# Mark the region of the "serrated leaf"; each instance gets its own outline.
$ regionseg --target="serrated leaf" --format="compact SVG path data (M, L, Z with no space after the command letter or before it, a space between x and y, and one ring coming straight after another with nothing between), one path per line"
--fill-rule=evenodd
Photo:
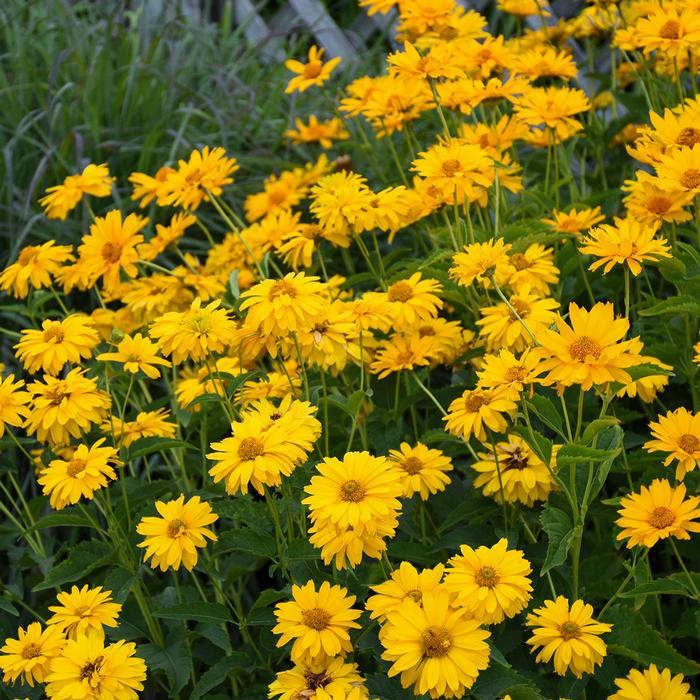
M576 444L568 444L562 446L557 453L557 465L561 467L573 464L578 464L588 462L600 462L611 456L610 451L603 449L594 448Z
M245 669L249 667L250 663L250 659L245 653L239 652L235 652L221 659L202 674L189 697L189 700L198 700L203 697L211 690L215 688L226 680L233 669Z
M688 589L678 581L667 578L665 579L659 579L645 583L639 585L630 590L620 594L620 598L635 598L640 596L661 594L670 595L680 595L689 596Z
M537 416L543 423L564 438L562 418L559 411L550 400L546 397L535 394L531 399L527 399L526 402L529 410Z
M570 516L559 508L547 505L540 515L540 520L548 537L548 544L546 557L540 573L541 577L551 569L564 563L566 559L574 537L575 531Z
M162 649L154 644L143 644L138 647L139 655L143 657L149 670L162 670L166 675L170 683L171 696L178 694L187 683L190 677L192 665L191 657L184 640L185 629L181 629L166 639L166 648Z
M62 586L61 585L82 579L95 569L109 562L113 554L112 549L104 542L97 540L79 542L69 552L68 557L52 568L44 580L33 588L34 592Z
M191 620L207 622L227 622L231 620L230 613L228 609L223 604L200 601L170 606L154 610L153 616L159 618L171 620Z
M273 536L257 532L247 528L243 528L235 530L229 531L222 534L216 546L216 552L219 554L226 552L237 551L246 552L254 555L271 559L275 559L277 555L277 550L275 538Z
M520 427L512 430L522 438L538 457L542 461L546 464L551 464L553 445L552 441L545 437L535 430L531 431L524 427Z
M645 317L652 317L666 315L691 314L695 316L700 314L700 302L696 297L688 295L679 295L668 298L649 307L639 311L639 315Z

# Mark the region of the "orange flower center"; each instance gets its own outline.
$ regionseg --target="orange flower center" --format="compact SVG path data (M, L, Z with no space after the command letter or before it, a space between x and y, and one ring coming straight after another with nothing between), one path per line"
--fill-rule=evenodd
M18 258L18 263L22 266L26 265L33 261L36 257L38 253L38 248L34 246L28 246L23 249L20 254Z
M74 477L80 473L85 469L87 462L81 459L74 459L69 462L66 470L69 477Z
M110 264L114 264L120 262L122 251L122 247L117 243L109 241L102 246L101 252L103 259Z
M326 610L319 608L315 608L308 610L304 610L302 613L302 623L308 627L318 631L325 629L328 625L331 619L331 615Z
M341 485L340 492L341 499L346 502L353 502L355 503L361 501L367 492L362 484L355 480L348 480Z
M697 450L700 446L700 441L695 435L689 434L683 434L678 440L678 447L687 453L691 454Z
M412 298L413 292L410 284L405 281L400 281L390 286L387 295L389 302L405 302Z
M527 378L528 371L523 365L519 365L508 368L505 374L505 378L507 382L522 382Z
M396 354L396 365L412 365L415 360L414 354L409 350L400 352Z
M667 212L671 205L671 201L667 198L662 196L653 196L648 200L647 205L647 209L652 212L659 215L663 214Z
M465 398L464 403L464 407L467 413L474 413L478 411L482 406L487 405L489 401L488 396L481 394L473 394Z
M654 509L654 510L649 516L648 522L653 527L660 530L671 526L675 520L675 515L671 510L662 506Z
M684 188L689 189L694 189L700 186L700 171L696 168L690 168L683 173L680 178L680 183Z
M518 271L528 269L532 264L523 253L516 253L510 257L510 262Z
M287 196L287 190L286 186L281 188L273 189L268 193L268 199L270 203L275 205L279 205L284 202Z
M659 36L665 39L675 40L679 39L680 35L680 26L679 22L673 19L670 19L663 24L659 30Z
M321 74L322 70L322 63L315 62L305 65L303 72L303 77L307 79L312 79L316 78Z
M294 285L289 281L285 279L279 279L271 287L269 295L270 299L274 299L280 296L285 295L294 298L297 296L297 291Z
M414 475L418 473L422 470L423 466L423 462L418 458L414 456L406 458L402 464L403 469L410 475Z
M475 582L481 587L493 588L499 582L500 578L494 568L490 566L484 566L475 575Z
M199 183L202 179L203 173L200 169L196 168L185 175L185 180L188 185L195 185Z
M686 147L691 147L700 142L700 129L691 127L687 127L681 130L677 138L677 144Z
M568 621L559 626L559 631L563 640L567 641L573 638L578 638L580 635L580 629L578 625L572 621Z
M601 356L603 348L597 341L587 336L581 336L569 346L569 352L572 358L580 362L584 362L589 355L596 360Z
M167 536L171 538L175 538L179 536L184 529L185 531L186 526L183 520L177 518L168 522L167 529Z
M516 297L510 298L510 303L517 313L521 318L526 318L529 314L531 310L531 306L528 303L521 299ZM517 320L511 310L510 315L513 320Z
M511 469L523 470L528 467L528 456L522 452L520 448L517 448L505 458L501 462L503 466L504 470Z
M30 643L23 648L22 653L22 658L27 660L38 657L42 654L41 646L34 643Z
M448 630L446 628L437 626L429 626L422 634L423 655L428 658L439 658L445 656L448 652L452 644Z
M238 449L238 456L244 461L249 461L263 455L265 451L264 443L260 439L253 437L247 437L242 439Z
M454 177L457 172L462 168L459 161L455 159L449 159L444 161L442 165L442 171L446 177Z
M58 325L49 328L45 330L43 334L43 338L44 342L48 343L52 341L59 343L63 342L65 335L63 328L57 324Z

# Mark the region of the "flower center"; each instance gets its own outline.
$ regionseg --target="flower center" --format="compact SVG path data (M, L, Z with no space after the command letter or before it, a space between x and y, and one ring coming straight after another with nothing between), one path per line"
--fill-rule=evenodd
M363 485L355 480L346 481L341 487L340 490L341 499L346 502L353 502L355 503L360 501L364 498L366 491Z
M85 616L86 614L90 612L90 610L89 606L80 606L74 609L74 615L81 618Z
M437 626L430 626L423 632L422 637L423 655L428 658L439 658L445 656L448 652L452 644L448 630L446 628Z
M22 653L22 658L27 660L38 657L42 654L41 646L34 643L30 643L23 648Z
M122 247L117 243L109 241L102 246L101 252L103 259L110 264L114 264L120 261L122 252Z
M563 640L567 641L573 638L578 638L580 635L579 626L575 623L571 621L568 621L559 626L559 631Z
M322 70L322 64L314 62L309 64L305 65L303 73L303 77L309 79L313 79L317 77L321 74Z
M20 254L18 258L18 263L22 266L26 265L33 261L36 257L38 253L38 248L34 246L28 246L23 249Z
M687 453L691 454L695 451L700 447L700 441L695 435L687 434L683 434L678 440L678 447Z
M85 468L87 464L85 460L79 459L74 459L69 462L66 470L69 477L74 477L81 473Z
M275 281L272 286L269 295L270 299L274 299L280 296L285 295L294 298L297 296L297 291L293 284L287 280L283 279Z
M505 374L505 378L507 382L522 382L526 379L528 372L526 368L521 365L517 365L507 369Z
M193 185L197 185L202 179L203 174L201 170L197 168L191 171L185 176L185 180L187 184L191 186Z
M268 199L270 203L274 205L278 205L282 204L285 200L287 196L287 190L286 185L285 187L273 189L268 193Z
M56 406L60 405L64 398L70 398L70 392L61 384L53 387L46 392L45 396L49 401L51 406Z
M49 343L54 340L56 344L63 342L65 335L64 331L60 324L57 324L45 330L43 334L43 338L44 342Z
M387 293L388 301L393 302L405 302L412 298L412 289L410 284L405 281L400 281L392 285L391 285Z
M488 404L489 400L488 396L483 394L473 393L464 400L464 405L466 412L470 413L474 413L478 411L484 405Z
M298 696L300 699L308 697L308 690L312 690L314 691L320 688L323 688L330 683L331 679L321 672L317 674L309 671L305 676L307 688L307 691L303 691Z
M461 166L459 161L455 159L448 159L442 163L442 171L446 177L454 177L456 173L460 170Z
M412 589L407 591L404 597L405 598L407 597L411 599L416 603L420 604L422 600L422 591L419 589Z
M80 680L88 680L89 684L92 688L99 687L100 681L99 674L104 660L104 656L98 656L94 661L87 664L80 669Z
M649 516L648 522L653 527L660 530L671 526L675 520L675 514L669 509L663 506L655 508L653 512Z
M670 19L663 24L659 30L659 36L665 39L675 40L679 39L680 35L680 25L678 21L673 19Z
M314 608L309 610L304 610L302 613L302 623L308 627L318 631L325 629L330 622L331 616L326 610L319 608Z
M599 343L593 339L587 336L581 336L569 346L569 352L572 358L580 362L584 362L589 356L596 360L600 357L603 349Z
M689 189L694 189L700 186L700 170L694 168L690 168L683 173L680 178L680 183L684 188Z
M192 315L189 319L189 324L193 331L200 334L207 333L211 328L211 320L208 314L200 311Z
M431 337L436 335L434 327L429 326L424 326L419 329L419 337L423 338L424 337Z
M647 209L654 213L659 215L667 212L671 205L671 201L665 197L661 196L654 196L649 199L647 203Z
M171 538L175 538L179 536L184 529L185 531L186 526L183 520L177 518L168 522L167 529L167 536Z
M247 437L242 439L238 449L238 456L244 461L248 461L253 460L259 456L263 455L265 451L264 443L260 439L253 437Z
M531 263L524 254L520 253L515 254L510 256L510 262L518 271L522 270L527 269L531 267Z
M686 127L681 130L677 138L676 144L687 147L691 147L700 142L700 129L690 127Z
M522 470L528 467L528 460L527 455L523 454L520 448L516 448L512 453L502 460L502 462L504 469L513 469Z
M410 456L402 464L403 469L409 474L412 475L419 473L422 469L423 463L420 459L414 456Z
M494 568L490 566L484 566L475 575L475 582L481 587L493 588L499 582L500 578Z
M522 319L529 315L531 308L529 304L523 300L513 296L510 300L511 305ZM514 313L510 312L511 318L515 319Z

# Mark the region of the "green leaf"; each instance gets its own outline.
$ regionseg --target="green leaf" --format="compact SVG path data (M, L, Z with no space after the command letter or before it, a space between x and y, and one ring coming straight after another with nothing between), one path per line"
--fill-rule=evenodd
M251 609L252 610L260 608L266 608L279 601L289 597L290 595L289 590L283 590L267 589L262 591L256 600Z
M595 437L606 428L613 425L619 425L620 421L618 418L611 416L594 420L589 423L583 433L582 438L582 442L586 444L591 445Z
M57 565L53 567L44 580L35 586L32 590L37 591L45 590L82 579L94 570L107 563L112 557L112 549L102 541L96 540L82 542L72 547L67 558Z
M226 680L234 669L245 669L250 667L250 659L245 653L239 652L233 652L232 654L221 659L202 674L192 692L189 696L189 700L199 700L203 697L211 690L215 688Z
M547 505L543 510L540 517L541 522L548 537L548 545L546 557L539 576L542 576L551 569L564 563L574 538L575 532L570 516L559 508Z
M620 452L622 448L624 434L622 428L618 425L612 425L603 429L595 438L596 443L599 448L604 450L608 453L608 457L601 461L594 470L592 482L587 501L586 506L590 505L594 501L598 494L602 489L615 459Z
M594 448L576 444L568 444L562 446L557 453L557 465L561 467L573 464L588 462L600 462L611 456L610 450Z
M517 434L525 441L530 448L534 451L538 458L546 464L551 464L553 445L552 441L545 437L533 429L532 434L530 430L524 427L520 427L512 430Z
M543 696L530 680L511 669L492 663L489 667L480 673L471 693L478 700L494 700L494 698L501 698L508 693L513 700L543 700Z
M659 579L645 583L639 585L630 590L620 594L620 598L635 598L641 596L661 594L670 595L682 595L692 597L688 592L687 587L682 585L679 581L676 581L669 578Z
M240 272L237 268L230 273L228 280L228 286L230 291L233 298L237 300L240 298L240 290L238 281L238 277Z
M166 675L170 683L170 698L178 693L187 683L190 677L192 665L191 655L185 643L185 629L181 628L169 636L166 642L166 648L162 649L154 644L143 644L138 646L139 656L143 656L149 670L162 670Z
M6 599L0 597L0 609L11 614L18 617L20 613L12 603Z
M25 533L29 533L38 530L53 527L94 527L88 518L78 512L62 512L55 513L45 516L32 525Z
M180 604L154 610L153 616L159 618L173 620L190 620L210 622L227 622L231 620L229 610L222 604L199 601L196 602Z
M320 559L320 551L313 547L307 539L300 539L298 538L289 543L287 550L288 558L291 560L301 560L305 559L310 560Z
M275 559L277 555L276 539L272 536L256 532L248 528L242 528L223 533L220 537L216 547L216 552L219 554L226 552L237 551L246 552L254 555L271 559Z
M641 614L637 611L625 606L615 606L609 610L605 621L614 624L612 631L605 638L609 652L632 659L637 663L643 666L647 666L653 663L670 669L672 673L680 673L691 676L700 672L700 664L683 656L662 638L660 634L649 625Z
M650 317L666 315L674 315L685 314L700 315L700 302L696 297L688 295L681 295L670 297L647 308L639 310L639 315L645 317Z
M185 441L174 439L158 437L145 437L137 440L127 449L128 460L133 460L139 457L159 452L181 448L197 452L197 448Z
M542 422L564 438L562 418L559 411L548 398L535 394L532 398L526 401L529 410L533 412Z

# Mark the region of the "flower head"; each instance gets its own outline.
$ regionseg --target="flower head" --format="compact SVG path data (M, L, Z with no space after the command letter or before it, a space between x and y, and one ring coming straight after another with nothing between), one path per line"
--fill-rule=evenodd
M62 184L50 187L46 191L46 195L38 201L44 208L46 216L50 219L57 219L64 220L69 212L76 207L85 194L97 197L105 197L110 195L112 190L112 184L115 180L109 173L108 166L104 164L97 165L91 163L85 167L81 173L68 176Z
M678 460L675 477L680 482L687 473L694 470L700 462L700 414L695 414L682 407L657 418L659 422L651 422L649 427L652 435L655 439L647 441L643 448L649 452L655 452L659 451L668 453L664 461L664 466L671 464L674 460Z
M336 698L347 700L369 700L369 692L359 671L356 663L347 663L341 656L317 661L302 661L292 669L279 672L269 687L268 697L279 696L280 700L329 700Z
M323 58L324 49L316 47L315 45L310 47L308 54L308 62L304 63L293 59L289 59L285 61L285 67L289 70L296 74L290 81L285 90L286 94L296 91L302 92L313 86L321 86L328 80L333 70L341 61L341 57L335 57L324 63Z
M7 292L20 299L26 298L30 288L39 289L51 286L53 277L61 271L61 264L74 261L73 246L65 245L56 245L55 241L51 240L37 246L27 246L22 249L17 260L3 270L0 274L0 289Z
M139 438L150 437L175 438L177 426L169 420L170 414L168 410L162 408L153 411L139 412L133 421L123 421L115 416L111 416L101 424L102 433L112 435L116 444L128 447Z
M481 389L467 390L450 404L447 415L443 419L446 423L446 431L467 441L472 435L484 443L487 439L487 428L496 433L504 433L507 426L506 416L513 416L517 410L517 406L509 389L502 387L497 389Z
M99 586L91 588L86 584L81 588L72 585L70 592L62 592L57 595L58 606L49 606L49 610L54 613L47 624L54 625L72 640L91 631L103 634L103 627L117 627L117 618L122 608L121 604L112 602L112 592Z
M98 360L122 363L125 371L135 374L141 371L151 379L157 379L160 375L160 371L156 366L170 367L171 363L158 355L158 346L139 333L133 336L126 335L118 344L116 352L102 353L97 356Z
M322 148L328 149L332 147L334 141L344 140L348 139L350 135L344 125L343 121L337 117L324 121L319 121L315 115L311 115L306 125L300 118L295 119L295 123L296 129L289 129L284 132L284 136L289 139L295 144L310 143L319 143Z
M6 426L11 426L18 427L22 425L30 414L29 404L31 400L31 394L23 389L24 385L24 381L20 379L16 381L13 373L4 378L0 378L0 438L4 435Z
M475 281L482 283L486 287L490 285L489 276L495 273L499 267L505 268L509 263L508 255L511 245L506 243L502 238L491 239L484 243L473 243L465 246L463 251L453 256L453 265L449 270L450 277L463 286L468 287Z
M43 631L39 622L31 622L26 629L19 627L17 639L7 638L4 645L0 650L0 668L3 672L3 683L13 683L21 676L23 681L33 687L35 681L39 683L44 683L54 660L61 651L66 642L65 638L61 630L55 626L48 626Z
M618 690L613 694L609 696L607 700L652 700L657 697L666 700L694 700L694 696L689 692L690 684L685 682L682 674L673 675L669 669L665 668L659 670L655 664L651 664L648 668L641 671L637 669L631 669L627 677L614 679Z
M411 498L415 493L419 493L422 500L426 500L430 495L444 490L450 482L450 478L447 473L452 470L452 460L439 450L430 448L419 442L413 447L408 443L402 441L399 450L389 450L389 459L390 463L397 473L402 484L402 497Z

